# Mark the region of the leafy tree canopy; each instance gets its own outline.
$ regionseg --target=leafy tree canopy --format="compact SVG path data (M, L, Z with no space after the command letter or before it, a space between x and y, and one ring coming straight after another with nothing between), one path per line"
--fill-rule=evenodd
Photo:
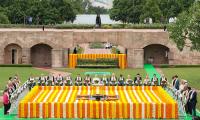
M184 11L187 11L191 5L196 1L194 0L114 0L113 3L113 7L110 11L110 15L111 19L118 21L122 21L124 23L136 23L143 22L145 18L147 18L151 17L153 20L153 22L159 23L157 22L167 23L168 19L171 17L175 17L179 14Z
M170 36L172 40L176 43L178 48L182 51L186 43L186 40L189 39L191 41L192 45L191 49L200 51L200 17L200 2L196 2L189 10L184 12L179 15L177 20L175 24L170 25L169 30Z

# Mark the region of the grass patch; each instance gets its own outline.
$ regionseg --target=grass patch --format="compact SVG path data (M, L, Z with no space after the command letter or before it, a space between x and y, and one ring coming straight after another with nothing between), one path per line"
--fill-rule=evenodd
M105 48L103 43L99 42L92 42L94 43L90 43L89 46L90 49L101 49Z
M180 79L184 79L188 81L190 86L200 90L200 73L199 75L200 68L162 68L162 70L169 80L171 81L172 76L176 74L178 75Z
M162 70L168 79L171 81L171 77L176 74L178 75L180 79L184 79L188 81L190 86L198 90L200 90L200 77L199 70L200 72L200 67L198 68L190 67L192 68L162 68ZM200 92L198 92L198 100L197 107L200 111Z
M8 79L11 75L12 78L15 74L18 74L20 79L21 79L21 83L24 83L28 78L31 74L35 76L38 76L42 74L47 74L49 73L39 70L35 69L31 67L0 67L0 80L1 84L0 85L0 89L1 91L4 90L5 87L7 83ZM1 95L3 94L1 93L0 93Z
M133 79L135 77L137 73L140 73L143 79L145 77L146 73L144 69L126 69L122 70L124 69L112 68L107 68L101 69L95 68L97 69L91 68L83 68L85 69L81 68L72 69L68 68L58 68L55 70L63 71L67 72L72 73L72 78L74 78L78 75L76 74L80 74L83 77L85 77L84 73L87 72L108 72L115 73L118 78L120 74L124 75L124 76L126 79L128 75L131 75Z

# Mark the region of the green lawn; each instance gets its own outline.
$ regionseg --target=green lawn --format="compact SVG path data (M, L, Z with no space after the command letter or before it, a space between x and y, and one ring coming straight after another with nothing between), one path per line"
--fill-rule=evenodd
M167 76L170 81L172 77L172 76L176 74L178 75L180 79L184 79L188 81L190 86L200 90L200 68L163 68L162 70L166 76Z
M49 73L43 71L37 70L31 67L0 67L0 84L1 82L0 87L0 95L2 95L2 91L3 91L7 83L8 79L11 75L12 78L15 74L18 74L21 81L21 84L25 82L28 78L30 75L30 74L38 76L42 74L40 73L47 74ZM2 103L0 103L0 108L2 107Z
M108 72L112 73L110 74L115 73L118 78L120 74L124 75L124 76L126 79L128 75L131 75L132 78L136 76L137 73L140 73L143 79L145 77L146 73L147 72L143 69L123 69L125 70L116 68L99 69L97 68L98 69L88 68L78 68L74 69L66 68L59 68L55 70L58 70L67 72L72 73L72 78L74 78L78 75L76 74L81 74L82 77L86 76L83 74L86 72Z
M18 75L21 81L21 83L24 83L28 78L31 74L37 76L38 76L42 74L47 74L47 72L42 71L35 69L31 67L0 67L0 83L1 81L0 88L1 92L5 87L9 77L13 77L15 74L19 74Z
M198 90L198 91L200 91L200 68L162 68L162 70L169 80L171 81L171 77L176 74L178 75L180 79L184 79L188 81L190 86ZM198 93L198 100L197 107L200 111L200 92L199 92Z

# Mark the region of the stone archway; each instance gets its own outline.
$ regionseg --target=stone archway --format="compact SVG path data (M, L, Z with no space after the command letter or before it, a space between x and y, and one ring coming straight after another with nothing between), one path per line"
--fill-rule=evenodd
M52 65L52 47L46 44L38 44L31 47L31 64L36 67L51 67Z
M17 44L13 43L9 44L4 48L4 63L7 64L22 64L22 47Z
M169 64L168 54L169 52L169 48L163 45L159 44L153 44L149 45L143 48L144 50L144 63L159 64Z

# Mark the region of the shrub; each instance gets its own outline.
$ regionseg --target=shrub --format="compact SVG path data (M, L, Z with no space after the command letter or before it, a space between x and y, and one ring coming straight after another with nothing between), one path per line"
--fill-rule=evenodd
M106 29L112 29L112 25L105 24L101 26L103 27L101 28Z
M95 59L79 59L77 60L77 64L78 66L83 65L87 66L91 65L95 66L102 65L109 65L118 66L118 59L116 58L99 58Z
M83 24L59 24L54 26L56 27L54 28L59 29L92 29L96 26L95 25Z
M120 54L120 50L116 47L112 47L111 52L113 54Z
M30 64L0 64L0 67L32 67L32 65Z
M86 65L88 66L84 65L78 65L75 67L82 68L119 68L119 66L111 65Z
M9 22L8 18L5 14L1 13L0 14L0 24L8 24Z
M164 64L160 64L162 65L158 65L157 67L164 68L181 68L194 67L200 67L200 65L172 65Z
M82 54L84 52L84 48L83 48L79 46L77 46L77 54ZM74 48L72 49L70 49L70 53L72 53L73 55Z
M0 28L41 28L44 26L42 25L31 25L17 24L0 24ZM54 28L54 26L52 25L44 25L45 28Z
M104 48L104 44L99 42L92 42L94 43L90 43L89 46L91 49L100 49Z
M99 29L163 29L164 25L168 26L168 24L160 24L156 23L158 24L111 24L113 25L109 24L102 24L102 27ZM95 25L87 24L58 24L56 25L45 25L45 28L49 28L62 29L94 29L95 27ZM16 24L0 24L0 28L41 28L44 26L42 25L32 25Z

